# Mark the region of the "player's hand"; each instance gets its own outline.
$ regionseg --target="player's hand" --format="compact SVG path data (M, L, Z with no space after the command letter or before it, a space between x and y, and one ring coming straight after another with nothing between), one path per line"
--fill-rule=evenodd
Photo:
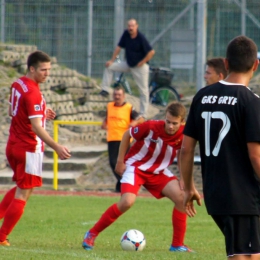
M190 217L194 217L196 214L197 213L195 208L194 205L193 201L196 200L196 201L199 206L203 205L201 203L201 199L200 195L196 189L195 189L191 191L187 190L185 190L184 202L184 206L186 214Z
M122 176L126 168L125 164L126 163L117 161L115 169L116 173L117 173L121 176Z
M113 62L114 61L110 60L105 63L105 67L109 67Z
M57 153L59 158L62 160L64 160L70 158L71 156L69 149L67 147L59 145L57 151L56 149L56 153Z
M46 111L46 120L52 120L56 117L56 113L50 108L47 108Z

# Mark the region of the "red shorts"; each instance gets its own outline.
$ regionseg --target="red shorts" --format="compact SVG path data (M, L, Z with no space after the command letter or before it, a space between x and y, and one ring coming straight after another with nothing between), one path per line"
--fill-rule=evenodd
M38 153L26 152L25 150L17 148L15 145L7 144L6 151L6 155L9 163L14 173L13 176L13 181L15 181L18 187L22 189L29 189L42 186L42 177L41 179L42 167L43 153Z
M144 172L132 166L127 166L127 167L122 177L121 182L121 192L122 194L127 193L132 193L137 195L138 192L142 184L155 198L159 199L163 197L162 191L166 184L172 180L174 180L178 178L168 171L167 175L163 173L156 174Z

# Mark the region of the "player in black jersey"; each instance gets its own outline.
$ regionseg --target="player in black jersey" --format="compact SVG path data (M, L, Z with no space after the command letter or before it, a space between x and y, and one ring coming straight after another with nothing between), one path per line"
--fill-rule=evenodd
M184 138L181 151L181 170L185 186L185 198L184 205L187 213L191 218L196 214L193 199L201 206L200 196L194 185L192 174L194 151L197 142L199 140L201 160L204 198L207 210L225 236L226 250L227 256L235 260L254 259L260 259L260 226L259 222L260 208L260 195L258 178L260 178L260 99L248 87L251 78L258 67L257 52L256 44L250 39L244 36L238 36L231 41L227 47L225 63L229 73L226 79L213 84L201 89L194 97L184 132Z

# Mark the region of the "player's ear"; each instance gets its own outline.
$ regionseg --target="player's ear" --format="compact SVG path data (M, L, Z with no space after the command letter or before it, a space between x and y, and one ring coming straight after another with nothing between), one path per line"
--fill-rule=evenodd
M219 78L220 80L224 79L224 77L223 73L219 73Z
M228 61L225 57L224 61L225 67L227 71L229 70L229 66Z
M254 63L253 67L253 71L256 71L258 67L259 63L259 62L258 58Z
M29 72L33 73L35 71L35 67L34 66L30 66L29 68Z

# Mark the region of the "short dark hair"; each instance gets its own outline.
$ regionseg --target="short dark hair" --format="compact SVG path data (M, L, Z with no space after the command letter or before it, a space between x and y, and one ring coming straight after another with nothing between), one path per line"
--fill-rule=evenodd
M168 105L166 109L165 113L169 112L172 115L170 116L178 117L182 117L180 118L184 119L186 115L186 110L185 106L180 103L181 102L174 101L169 104Z
M114 89L114 93L116 91L122 90L123 92L124 93L125 93L125 89L120 85L118 87L117 85Z
M32 65L35 68L37 68L39 63L42 62L51 62L51 57L50 59L49 55L44 52L40 51L36 51L32 53L28 56L27 63L27 68L29 71L29 69Z
M226 78L228 73L228 71L226 69L224 61L224 58L220 57L218 57L216 58L208 59L206 63L209 67L213 67L217 74L219 75L221 73L223 74L224 78Z
M251 39L245 36L238 36L233 39L230 42L227 47L226 54L226 59L228 60L229 68L229 72L248 72L252 67L254 63L257 59L257 47L254 41Z

